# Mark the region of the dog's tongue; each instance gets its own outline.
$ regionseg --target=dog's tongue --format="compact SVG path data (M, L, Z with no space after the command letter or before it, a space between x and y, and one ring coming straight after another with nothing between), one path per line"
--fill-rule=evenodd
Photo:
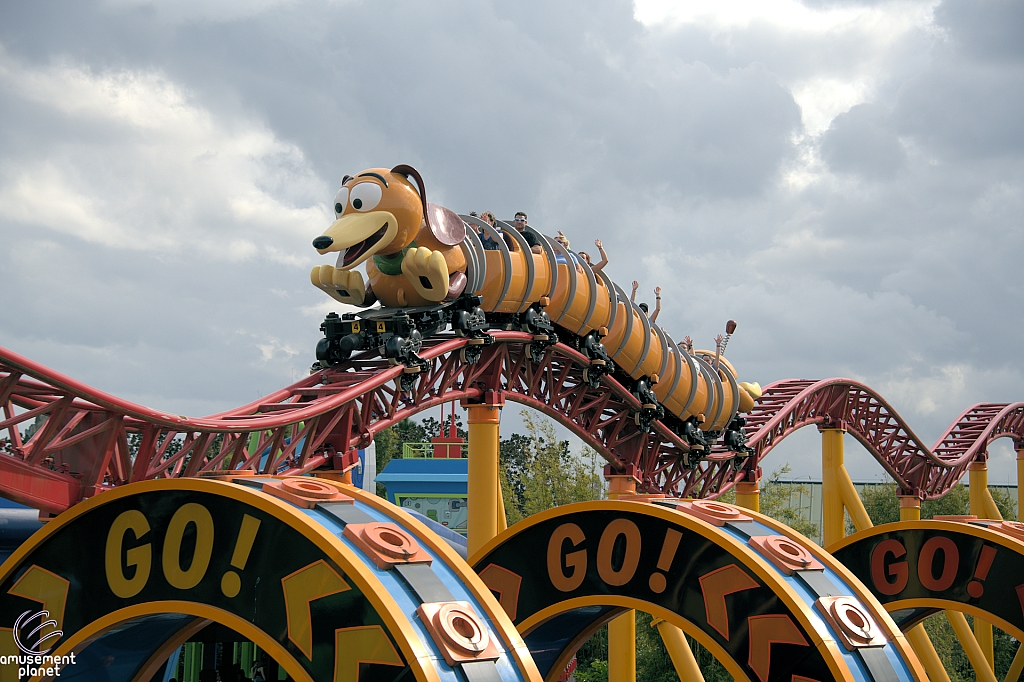
M344 265L344 258L348 249L342 249L339 253L336 263L336 268L342 268Z

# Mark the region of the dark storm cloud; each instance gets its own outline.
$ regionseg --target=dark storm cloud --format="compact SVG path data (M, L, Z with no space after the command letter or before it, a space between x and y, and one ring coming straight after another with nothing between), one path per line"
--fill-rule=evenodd
M562 228L578 250L602 237L613 259L607 271L625 287L636 277L648 302L655 284L666 289L661 321L676 339L689 333L705 347L730 316L741 322L729 354L746 380L851 375L879 388L929 438L972 401L1019 399L1022 291L1018 280L1024 195L1020 3L942 3L931 20L912 3L807 2L816 19L853 11L846 23L783 25L769 20L641 25L628 1L593 3L326 3L8 3L0 7L0 198L0 271L11 303L0 344L115 393L182 414L209 413L247 402L302 376L330 302L308 284L308 268L321 261L308 244L329 218L327 204L343 173L410 162L424 172L429 196L457 210L529 211L532 221L550 233ZM823 116L820 129L804 128L809 116Z
M967 55L991 61L1021 62L1024 58L1024 5L1014 0L992 0L980 3L967 0L947 0L936 9L935 16L938 25L948 30L952 41Z

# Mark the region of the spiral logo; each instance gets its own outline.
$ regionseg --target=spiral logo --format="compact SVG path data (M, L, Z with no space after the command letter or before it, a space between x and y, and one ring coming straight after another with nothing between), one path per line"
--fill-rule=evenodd
M19 650L26 655L39 656L49 653L53 647L41 649L48 640L58 639L63 636L63 631L57 628L57 622L53 619L49 618L50 614L46 609L33 614L30 610L22 613L15 622L13 632L14 641ZM29 628L36 620L41 622L25 635L25 630ZM43 629L47 627L54 628L50 633L42 634ZM30 642L37 635L34 646L26 646L25 642Z

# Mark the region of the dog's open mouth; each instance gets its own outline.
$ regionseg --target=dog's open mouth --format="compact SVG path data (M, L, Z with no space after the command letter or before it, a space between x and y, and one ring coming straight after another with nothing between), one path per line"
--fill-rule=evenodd
M366 239L345 249L340 251L336 266L339 268L347 267L357 260L373 246L384 237L389 224L386 221L383 226L376 232Z

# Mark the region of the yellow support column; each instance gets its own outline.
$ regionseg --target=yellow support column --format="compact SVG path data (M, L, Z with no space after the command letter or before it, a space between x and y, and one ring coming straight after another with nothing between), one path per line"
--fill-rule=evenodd
M1005 678L1004 682L1017 682L1022 672L1024 672L1024 646L1019 646Z
M681 682L705 682L702 673L682 630L660 618L654 618L650 627L657 627Z
M979 643L966 620L964 614L956 611L946 611L945 613L973 668L978 682L997 682L991 666L990 660L984 653Z
M990 495L988 487L987 462L982 460L969 464L969 485L970 513L976 515L980 518L993 518L988 499ZM994 670L994 646L992 624L976 617L974 623L974 629L976 640L987 661L990 670ZM975 672L981 680L980 673Z
M874 526L854 485L843 465L837 470L836 475L844 507L849 514L857 532L864 531Z
M1024 512L1024 508L1021 503L1024 496L1024 472L1024 448L1016 450L1017 474L1017 482L1018 480L1017 491L1018 500L1017 513L1018 519L1021 519Z
M976 515L980 518L1002 520L1001 514L995 504L988 487L987 461L978 461L969 464L970 506L970 513Z
M507 529L507 517L500 480L501 473L500 468L500 456L499 461L498 474L499 480L496 481L497 488L496 489L498 507L497 511L498 515L497 520L497 526L496 530L498 534ZM499 452L500 450L500 440L499 442Z
M471 557L497 534L499 509L497 489L499 462L499 436L500 414L499 403L465 405L468 409L468 543L468 553Z
M949 677L924 627L923 623L919 623L904 634L922 663L931 682L951 682Z
M635 610L628 610L608 623L608 682L636 682L636 643Z
M844 465L844 450L843 437L846 430L839 428L821 428L822 442L822 495L823 547L827 549L845 537L844 507L840 482L840 471Z
M898 494L899 502L900 521L917 521L921 519L921 501L919 496L915 495Z
M737 483L736 488L736 503L737 505L756 512L760 512L759 501L759 480L747 480ZM747 474L748 478L753 474L748 471Z
M628 610L608 623L608 682L636 682L636 622L634 610ZM640 481L635 475L635 466L624 473L614 473L610 466L605 467L605 476L609 485L608 498L613 500L625 496L636 494L636 484Z

